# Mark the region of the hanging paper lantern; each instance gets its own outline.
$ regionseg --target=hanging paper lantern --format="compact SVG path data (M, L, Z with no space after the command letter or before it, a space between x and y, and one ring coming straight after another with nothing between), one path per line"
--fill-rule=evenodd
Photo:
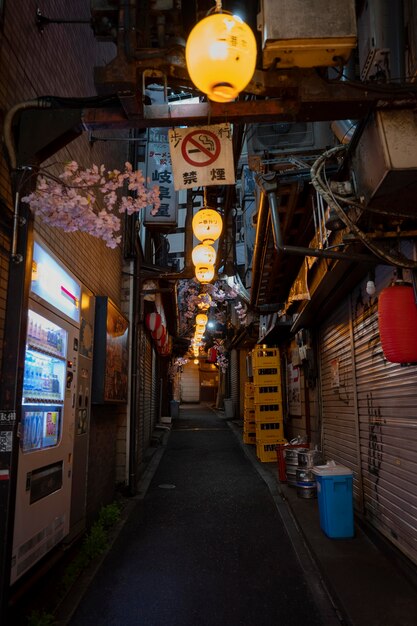
M156 331L161 325L162 323L162 319L161 315L155 312L146 315L145 322L148 329L152 332Z
M168 342L168 333L166 332L164 332L159 339L156 340L157 346L162 347Z
M240 17L218 12L206 17L196 24L189 36L186 45L186 64L191 79L195 86L208 96L211 100L219 102L228 102L234 100L250 81L255 69L257 50L255 37L249 26L243 22Z
M194 216L192 222L192 229L196 238L206 244L211 245L219 238L222 230L222 218L218 212L209 208L205 208L198 211Z
M160 341L166 334L166 330L165 326L161 325L161 326L151 333L153 338L157 341Z
M204 311L209 309L212 304L212 300L210 295L206 293L203 293L198 295L198 301L197 305L200 310Z
M214 265L195 265L195 276L197 280L203 284L208 283L214 278Z
M199 325L206 325L208 321L208 316L205 314L201 313L196 315L196 324Z
M212 363L216 363L217 357L217 350L214 348L210 348L208 351L208 362Z
M413 286L405 284L396 284L384 289L379 296L378 305L378 318L380 338L384 355L387 360L394 363L417 363L417 306Z
M192 251L192 261L194 265L201 264L205 264L214 265L216 258L216 252L212 245L205 244L197 244Z

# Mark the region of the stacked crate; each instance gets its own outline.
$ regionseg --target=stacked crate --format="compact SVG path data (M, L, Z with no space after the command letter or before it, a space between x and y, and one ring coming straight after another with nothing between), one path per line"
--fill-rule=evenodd
M243 442L246 444L256 444L255 421L254 389L254 382L245 382L244 395L244 415L243 438Z
M252 352L252 364L254 387L256 450L258 459L263 462L276 462L277 457L276 450L276 445L286 441L284 437L283 410L283 399L281 379L280 356L278 348L258 346Z

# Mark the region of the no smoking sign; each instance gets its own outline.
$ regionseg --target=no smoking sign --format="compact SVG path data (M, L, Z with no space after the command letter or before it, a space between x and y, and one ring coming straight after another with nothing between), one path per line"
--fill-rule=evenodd
M176 129L169 131L169 141L174 179L175 190L203 186L235 183L232 142L232 133L230 124L221 124L207 127Z

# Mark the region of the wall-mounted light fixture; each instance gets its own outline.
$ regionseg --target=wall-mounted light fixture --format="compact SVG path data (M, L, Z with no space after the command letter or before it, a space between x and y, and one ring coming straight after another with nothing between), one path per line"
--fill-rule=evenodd
M221 0L216 0L216 5L203 20L197 23L190 33L186 45L186 62L189 75L195 86L212 100L218 102L232 102L251 80L255 69L257 50L255 37L249 26L239 17L223 11Z

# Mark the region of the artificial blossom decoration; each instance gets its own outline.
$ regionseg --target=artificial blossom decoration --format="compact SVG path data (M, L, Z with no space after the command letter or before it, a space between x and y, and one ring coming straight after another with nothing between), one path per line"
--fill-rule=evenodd
M183 357L178 357L172 361L168 369L168 376L170 380L174 380L174 379L179 372L182 371L183 366L187 364L188 363L188 359Z
M34 213L50 226L60 228L66 232L82 231L104 240L109 248L115 248L121 241L120 227L122 222L115 213L132 215L150 206L152 216L157 213L160 205L159 188L155 185L151 189L147 189L145 178L140 170L133 170L132 165L126 161L123 171L106 169L104 165L96 166L82 170L75 160L65 164L63 173L56 177L43 168L40 173L35 191L22 198L22 202L27 202ZM131 195L118 195L118 190L126 186Z
M226 372L229 365L229 362L224 344L224 339L214 339L213 344L214 349L215 347L216 353L216 364L223 373Z

